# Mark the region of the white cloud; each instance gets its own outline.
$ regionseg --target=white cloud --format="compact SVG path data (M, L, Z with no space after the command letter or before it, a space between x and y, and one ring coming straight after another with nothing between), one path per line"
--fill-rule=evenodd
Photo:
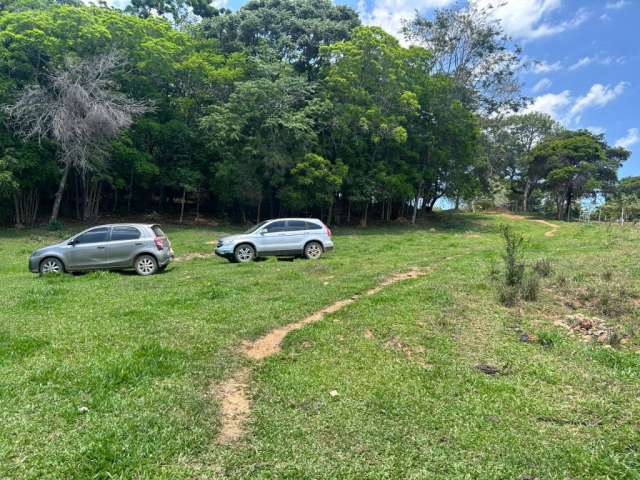
M596 135L598 135L606 133L606 129L604 127L598 126L586 126L588 127L584 127L591 132Z
M510 0L501 4L495 0L470 0L476 5L482 8L492 9L495 17L501 21L506 33L518 39L533 39L558 34L570 29L578 27L588 19L590 13L585 9L579 9L571 19L556 23L551 23L547 21L549 14L562 7L562 0Z
M613 87L607 86L600 84L594 84L586 95L579 97L569 111L569 115L571 118L578 117L585 110L594 107L603 107L615 99L623 93L628 84L625 82L620 82Z
M626 0L619 0L617 1L610 1L606 3L605 7L606 9L615 10L619 10L631 4L630 3L630 2Z
M560 70L563 68L561 62L548 63L545 61L541 61L539 62L535 62L532 67L533 72L537 74L548 73Z
M567 108L571 102L571 93L568 89L558 94L549 93L536 97L531 105L530 105L525 109L525 113L535 112L539 112L547 114L553 118L560 121L563 117Z
M605 57L597 56L587 56L580 59L575 63L571 65L568 69L573 71L583 67L593 64L597 64L607 66L614 64L621 64L625 63L626 59L625 57L621 57L603 56Z
M627 134L616 141L615 144L616 147L622 147L628 150L632 146L636 144L640 141L640 130L637 128L632 128L627 131Z
M539 93L543 91L548 90L552 85L552 81L548 78L543 78L535 84L532 90L535 93Z
M594 57L590 57L588 56L582 58L575 63L569 67L569 70L575 70L589 65L595 61Z
M628 85L626 82L620 82L614 86L598 84L594 84L586 94L577 97L573 97L570 90L565 90L559 93L548 93L535 97L533 103L524 110L527 113L535 111L547 114L564 125L576 127L581 121L581 114L588 109L596 107L604 107L622 94ZM600 127L586 127L592 131L601 133L605 130Z
M358 0L357 9L361 17L364 24L379 26L389 33L400 39L403 20L409 20L415 16L416 11L423 11L428 9L445 7L452 4L457 0L374 0L372 7L368 10L366 0Z

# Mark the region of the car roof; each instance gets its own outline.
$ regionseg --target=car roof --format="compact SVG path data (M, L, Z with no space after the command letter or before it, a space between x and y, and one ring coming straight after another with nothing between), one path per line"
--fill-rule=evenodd
M316 218L298 217L285 217L281 218L276 218L266 220L268 221L289 221L293 220L302 221L307 221L320 222L320 220Z

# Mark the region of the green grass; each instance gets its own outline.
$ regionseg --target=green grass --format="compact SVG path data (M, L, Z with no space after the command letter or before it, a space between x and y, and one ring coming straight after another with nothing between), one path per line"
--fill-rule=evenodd
M591 225L563 224L554 237L544 237L545 225L486 215L454 215L416 229L407 227L337 230L335 252L319 261L263 262L237 266L215 258L173 263L166 273L144 279L128 273L107 272L39 278L25 271L29 252L61 235L40 231L0 230L0 478L520 478L640 478L640 359L638 338L640 270L637 254L639 231ZM553 273L541 280L540 299L510 308L500 306L488 272L500 259L499 223L510 223L528 238L527 259L551 258ZM237 353L236 346L273 328L297 320L322 307L376 285L388 274L415 266L429 269L426 276L391 286L288 336L281 353L254 366ZM218 406L209 388L243 365L251 366L252 413L247 436L238 444L220 446L214 442L219 429ZM620 350L583 342L552 323L573 313L600 317L627 336ZM208 252L223 229L166 227L177 253ZM503 373L489 377L475 368L478 363L496 365ZM524 343L518 337L523 330L538 340Z

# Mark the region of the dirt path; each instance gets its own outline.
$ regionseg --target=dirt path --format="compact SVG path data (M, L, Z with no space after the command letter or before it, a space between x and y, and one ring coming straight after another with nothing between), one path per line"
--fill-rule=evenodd
M545 237L553 237L557 231L560 227L559 225L553 224L547 221L538 219L530 219L526 217L519 215L503 213L501 215L512 220L525 221L527 220L536 222L551 228L551 230L546 231L544 234Z
M187 254L176 256L174 260L176 262L188 261L190 260L202 258L213 258L214 256L213 254L197 253L187 253Z
M387 277L377 286L368 290L362 294L355 295L347 299L340 300L315 312L299 321L275 328L263 336L253 341L244 341L241 346L241 353L246 357L252 360L260 361L279 352L283 340L289 332L300 329L307 325L322 320L326 314L334 313L364 297L376 294L386 287L405 280L414 279L423 275L427 272L414 267L406 272L393 274ZM221 421L222 426L216 441L221 444L232 443L241 439L245 431L245 425L250 415L251 403L248 395L250 375L249 369L243 368L237 372L224 382L213 387L212 390L215 396L220 403Z

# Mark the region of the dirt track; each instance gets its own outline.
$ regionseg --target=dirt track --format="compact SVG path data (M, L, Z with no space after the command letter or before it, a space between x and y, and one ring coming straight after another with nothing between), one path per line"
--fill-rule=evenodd
M326 314L334 313L349 305L354 303L364 296L368 296L376 294L386 287L399 282L420 277L427 271L413 268L406 272L393 274L384 279L380 284L359 295L340 300L315 312L299 321L275 328L263 336L253 341L244 341L241 346L241 351L244 356L252 360L260 361L279 352L283 340L289 332L300 329L307 325L322 320ZM221 428L216 441L221 444L232 443L241 439L245 432L245 426L250 414L251 404L249 393L250 370L243 367L222 383L212 387L212 392L220 404Z

